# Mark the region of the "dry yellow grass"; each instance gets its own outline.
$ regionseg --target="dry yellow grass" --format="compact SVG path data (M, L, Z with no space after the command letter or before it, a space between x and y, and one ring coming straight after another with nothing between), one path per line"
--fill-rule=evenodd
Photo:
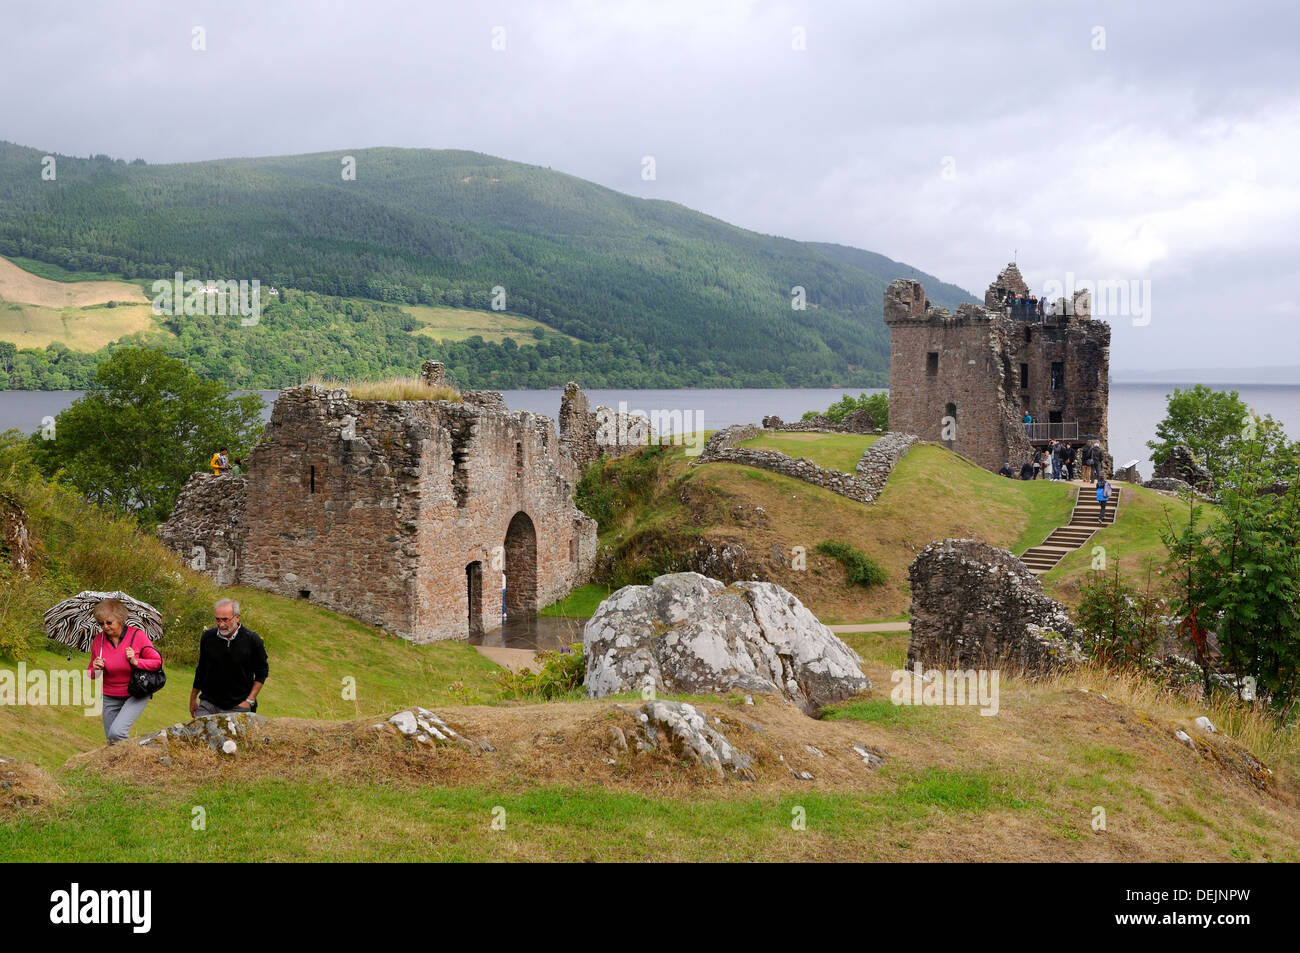
M1136 685L1106 693L1079 690L1090 674L1038 682L1003 679L998 715L986 718L974 707L894 707L889 702L889 667L867 663L876 688L860 698L880 715L856 720L814 720L773 697L757 696L752 707L735 698L695 702L712 726L755 759L756 780L720 779L671 752L636 752L638 700L439 708L449 725L467 738L491 743L492 751L447 746L431 750L370 726L380 718L346 723L274 719L232 760L201 745L173 744L167 761L155 750L125 744L76 756L67 765L175 796L201 786L233 783L240 787L268 778L343 786L379 784L404 789L473 787L517 793L537 788L633 793L687 803L858 797L871 832L828 832L799 848L800 859L1220 861L1238 859L1296 860L1300 835L1296 778L1285 769L1263 782L1241 766L1243 747L1228 738L1189 747L1172 735L1179 726L1188 729L1198 710L1171 697L1147 708L1133 708L1120 696L1143 691ZM852 749L856 744L882 751L886 764L873 772ZM615 728L623 732L632 750L621 751L610 742ZM1105 829L1093 828L1097 807L1105 811Z
M0 258L0 298L10 302L27 303L51 308L82 307L104 304L111 300L121 303L148 303L149 299L139 286L124 282L110 281L62 282L42 278L26 271L7 259Z
M0 340L9 341L21 348L43 348L52 343L59 342L76 351L93 352L132 333L158 328L149 304L122 305L112 309L100 307L88 308L67 307L55 308L7 301L0 295Z
M413 401L446 401L459 402L461 398L460 392L453 387L431 387L417 376L406 376L379 381L343 382L320 379L310 379L307 384L328 389L346 389L356 400Z

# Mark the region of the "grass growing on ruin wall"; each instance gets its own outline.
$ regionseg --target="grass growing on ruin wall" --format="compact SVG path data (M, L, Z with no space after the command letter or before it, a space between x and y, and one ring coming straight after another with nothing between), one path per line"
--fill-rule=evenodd
M456 389L448 386L434 387L426 383L418 376L405 376L376 381L342 382L323 379L312 379L307 384L327 389L343 389L348 391L353 399L360 400L404 401L443 401L461 402L461 393Z

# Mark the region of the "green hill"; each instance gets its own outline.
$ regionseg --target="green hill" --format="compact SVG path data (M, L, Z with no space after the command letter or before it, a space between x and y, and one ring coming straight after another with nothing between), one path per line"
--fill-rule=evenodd
M496 341L420 345L422 356L439 356L490 386L539 386L562 381L565 370L596 386L879 386L887 379L888 339L881 317L883 289L896 276L918 276L936 303L953 306L972 295L909 266L857 248L788 240L747 231L670 202L634 198L558 172L471 152L382 148L157 166L118 160L56 156L56 180L41 179L41 151L0 142L0 254L55 265L65 273L112 274L147 282L179 272L201 279L259 279L263 285L396 304L492 309L494 287L506 290L505 310L553 329L551 350ZM378 338L342 372L344 377L369 374L381 345ZM235 385L267 384L248 366ZM792 288L805 288L807 308L792 308ZM407 334L416 328L408 315L388 314ZM342 178L344 155L355 158L355 180ZM299 342L292 335L271 345L292 350ZM271 336L276 328L258 327L246 337ZM583 343L557 354L571 338Z

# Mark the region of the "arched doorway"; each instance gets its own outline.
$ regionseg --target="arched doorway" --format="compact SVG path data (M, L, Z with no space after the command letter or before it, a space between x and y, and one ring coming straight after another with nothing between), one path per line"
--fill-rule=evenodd
M507 530L504 544L506 587L506 609L508 616L517 618L537 612L537 539L533 520L521 510L512 519Z

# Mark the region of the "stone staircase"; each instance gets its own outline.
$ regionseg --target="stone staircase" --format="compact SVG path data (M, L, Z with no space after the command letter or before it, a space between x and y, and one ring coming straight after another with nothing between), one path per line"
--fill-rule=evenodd
M1122 490L1112 484L1112 496L1107 505L1107 513L1104 522L1098 522L1100 506L1096 499L1096 488L1094 484L1080 486L1069 524L1055 528L1040 545L1029 548L1020 558L1032 574L1042 574L1055 566L1070 552L1084 545L1100 529L1114 522L1121 499Z

